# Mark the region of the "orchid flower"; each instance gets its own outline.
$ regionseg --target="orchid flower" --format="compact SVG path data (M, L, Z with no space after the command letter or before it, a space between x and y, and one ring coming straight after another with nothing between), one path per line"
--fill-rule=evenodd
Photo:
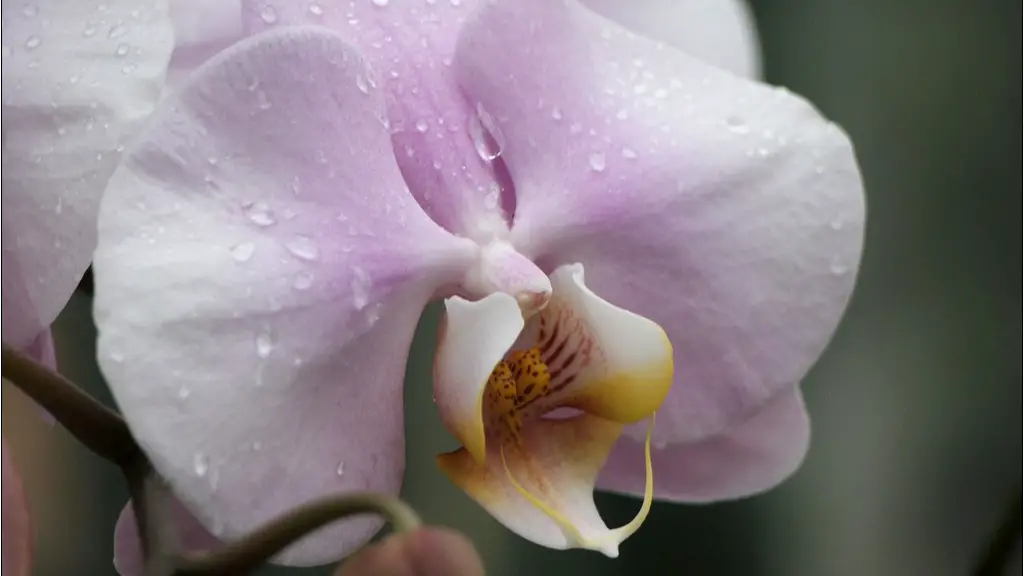
M101 208L95 265L100 364L130 425L155 466L206 528L222 539L234 539L293 506L339 490L398 491L403 471L402 384L405 360L420 313L430 301L443 297L446 311L435 360L433 389L442 420L462 447L437 459L447 476L509 528L542 546L591 548L612 556L643 519L654 496L683 501L734 498L772 487L796 468L807 446L808 424L797 384L829 341L852 290L861 247L864 210L860 177L848 138L798 96L740 77L626 28L571 0L297 2L257 0L243 3L247 39L214 56L165 99L112 178ZM303 566L336 560L364 542L381 524L370 518L327 528L301 540L275 560ZM621 528L607 529L591 499L595 484L644 496L637 518Z

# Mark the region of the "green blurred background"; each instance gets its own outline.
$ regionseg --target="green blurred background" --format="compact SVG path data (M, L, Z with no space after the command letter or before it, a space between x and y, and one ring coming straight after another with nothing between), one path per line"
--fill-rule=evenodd
M432 456L451 445L430 402L429 372L438 310L424 315L407 377L408 468L404 495L430 523L452 526L472 535L491 575L652 575L937 576L966 574L999 522L1007 502L1021 490L1021 468L1017 468L1021 364L1016 352L1016 285L1022 278L1016 260L1016 163L1021 84L1016 83L1022 2L1013 0L761 0L753 3L762 39L767 79L808 97L850 133L858 150L870 200L867 244L858 290L839 333L804 385L815 432L806 465L791 480L767 495L740 502L706 506L655 505L643 529L623 545L618 561L588 552L554 552L520 540L483 513L436 470ZM4 432L23 468L37 525L37 575L113 574L111 530L127 493L118 471L79 447L62 429L45 427L17 393L4 385ZM95 366L89 299L77 295L55 328L62 370L109 401ZM598 504L612 522L632 517L638 501L598 494ZM329 571L266 569L265 574L325 574ZM1021 574L1018 545L1017 560L1006 574Z

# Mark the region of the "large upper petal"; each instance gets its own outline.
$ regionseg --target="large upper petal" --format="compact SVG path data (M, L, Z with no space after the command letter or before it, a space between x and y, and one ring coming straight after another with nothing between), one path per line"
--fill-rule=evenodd
M711 64L744 77L757 77L760 72L760 49L755 23L749 8L744 0L583 0L584 4L605 17L616 21L637 33L671 45Z
M608 301L659 323L674 346L676 380L658 418L655 443L687 442L718 434L748 417L803 376L831 337L851 292L862 246L864 211L862 184L849 140L805 101L785 91L742 79L665 46L635 35L568 0L500 0L486 4L464 28L454 62L463 88L492 113L506 137L505 161L516 184L517 204L511 242L548 269L573 261L586 266L589 286Z
M480 2L476 0L447 0L428 2L421 0L358 1L322 0L313 3L290 0L243 0L249 32L285 25L315 25L332 29L361 49L375 72L365 82L381 86L387 95L389 124L398 162L414 196L437 222L453 232L477 238L486 238L508 231L500 206L503 168L499 162L500 143L485 135L489 120L464 98L450 66L459 29Z
M95 219L100 196L124 146L151 111L159 95L172 45L171 28L165 1L141 3L130 0L43 0L25 2L3 1L2 100L3 104L2 215L3 257L3 341L23 348L56 318L88 266L95 243Z
M28 576L31 572L33 533L21 477L7 445L3 440L2 447L2 534L3 576Z
M801 464L809 446L810 427L802 396L797 388L780 395L748 420L716 436L692 442L656 446L653 454L654 488L657 499L692 502L704 502L740 498L768 490L788 478ZM644 472L644 444L630 437L622 437L611 452L597 484L602 489L638 495L644 494L646 478Z
M311 29L287 29L238 43L203 66L182 89L164 101L112 180L101 207L95 273L100 365L136 437L177 493L215 535L230 540L291 507L328 493L364 489L396 492L403 472L402 385L406 353L422 308L439 286L460 279L476 252L471 242L451 236L428 218L409 194L393 158L388 134L378 119L383 101L378 92L361 90L359 79L369 72L361 56L333 33ZM370 536L380 523L366 518L319 532L283 553L280 562L313 565L337 559Z

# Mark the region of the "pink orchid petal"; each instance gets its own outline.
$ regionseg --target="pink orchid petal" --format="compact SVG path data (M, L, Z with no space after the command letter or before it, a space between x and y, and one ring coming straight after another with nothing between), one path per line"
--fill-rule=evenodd
M5 439L2 444L2 530L3 576L28 576L31 572L33 537L31 522L22 480Z
M367 56L374 73L364 81L382 86L387 95L390 128L398 162L414 196L434 219L448 230L472 237L484 237L507 228L498 206L502 179L494 170L504 173L499 162L485 159L499 150L493 140L481 139L487 120L480 121L474 103L465 100L455 80L451 65L458 30L476 7L478 0L425 2L421 0L361 1L356 2L322 1L312 4L290 0L244 0L249 31L261 31L281 25L316 25L332 29L357 46Z
M46 329L35 338L23 351L37 361L51 368L56 369L57 365L54 344L51 329Z
M406 354L422 308L438 287L463 277L476 251L471 241L453 237L430 220L408 193L393 157L388 133L379 122L380 94L357 87L368 70L360 55L331 31L293 28L270 33L234 45L198 70L185 86L163 102L111 181L99 215L99 244L94 265L100 365L133 431L173 490L214 534L225 539L237 537L290 508L327 494L356 490L398 491L403 471L402 385ZM365 541L381 524L372 517L333 526L301 541L277 559L286 564L318 564L336 560Z
M244 37L241 0L170 0L170 14L173 24L175 39L174 51L169 65L165 89L174 89L180 86L189 74L216 54Z
M797 388L781 394L750 419L721 434L700 441L656 447L653 457L655 495L658 499L691 502L704 502L740 498L765 491L778 485L798 469L809 447L810 427L802 396ZM644 494L644 444L628 437L623 437L612 451L598 481L598 488L637 495Z
M3 2L3 208L2 215L3 257L3 341L23 348L56 318L88 266L95 243L95 217L101 193L118 159L120 149L150 112L157 99L172 46L170 20L158 3L141 4L131 0L41 0L29 3Z
M708 63L743 77L754 78L760 75L760 48L753 16L745 0L590 0L583 0L584 4L596 12L646 37L669 44Z
M123 509L117 521L114 533L114 567L120 576L144 576L144 557L134 509L132 503L128 502ZM182 550L190 552L199 552L216 548L222 544L219 540L207 531L183 504L176 500L173 503L173 518L179 544Z
M512 244L548 269L576 261L586 266L590 287L610 302L657 322L665 329L675 349L676 381L658 416L655 443L687 442L717 434L747 418L802 377L830 339L852 290L863 238L864 202L860 177L848 138L807 103L789 93L735 77L660 44L638 37L570 1L500 0L487 4L463 30L455 62L463 88L496 118L506 137L505 159L516 185L518 207L512 232ZM629 433L640 439L643 427L632 426Z

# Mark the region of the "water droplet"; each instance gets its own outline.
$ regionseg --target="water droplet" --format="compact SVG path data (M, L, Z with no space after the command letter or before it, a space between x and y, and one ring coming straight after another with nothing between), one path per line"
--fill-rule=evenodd
M309 272L300 272L293 278L293 287L298 290L307 290L312 286L314 278L313 274Z
M24 44L26 50L30 51L35 49L39 47L42 41L40 37L35 35L30 35L26 40Z
M373 5L374 5L378 7L385 7L389 4L388 0L372 0Z
M310 4L308 8L309 12L315 16L323 16L323 8L317 3L315 2Z
M203 478L207 473L209 469L209 459L204 453L195 453L193 460L193 468L196 475Z
M829 221L829 226L832 230L837 231L841 230L843 227L843 221L837 218Z
M251 242L243 242L232 247L230 251L231 257L238 262L245 262L251 259L255 250L255 245Z
M355 82L358 89L364 94L369 94L369 86L367 81L365 77L361 74L357 74Z
M26 17L30 18L35 17L38 13L38 9L35 5L30 4L23 6L22 12Z
M749 127L746 123L743 118L736 116L729 116L725 121L727 128L732 132L738 134L745 134L749 132Z
M265 92L259 90L256 94L257 107L261 110L267 110L271 107L271 103L268 98Z
M825 169L824 166L819 165L814 168L815 173L819 175L823 175L825 173Z
M277 12L274 6L267 4L261 9L260 13L260 17L263 22L267 24L272 24L276 22L278 18Z
M455 7L457 7L461 5L462 1L460 0L450 0L450 4Z
M113 362L120 363L124 361L124 356L122 352L118 349L114 349L109 352L109 357Z
M604 153L600 152L591 152L588 157L588 162L591 169L596 172L602 172L606 167L606 158Z
M189 398L191 394L191 390L187 387L183 386L178 390L178 399L185 400Z
M115 51L116 56L123 57L127 55L130 50L130 46L125 43L120 43L117 47Z
M285 246L292 254L298 258L309 261L314 261L318 259L320 254L319 247L315 240L307 236L301 235L296 235L285 242Z
M122 74L126 75L130 75L131 74L136 70L136 65L131 63L123 66L121 69Z
M344 475L345 469L345 465L344 461L340 461L337 465L335 470L336 474L336 475L340 477Z
M91 37L95 35L96 31L96 25L90 22L86 24L86 26L83 30L83 37Z
M124 36L128 32L128 28L124 24L119 22L111 27L108 31L107 38L114 39L119 38Z
M653 442L653 447L657 450L663 450L668 447L668 445L667 441L663 440L657 440Z
M254 224L261 227L267 227L273 225L276 221L271 212L270 208L264 202L256 202L246 209L250 221Z
M365 308L369 302L369 297L371 289L371 279L367 272L361 268L357 266L352 268L352 272L353 276L350 285L352 292L352 301L353 305L357 310L361 310Z
M624 147L621 152L623 157L629 159L633 159L637 158L637 152L631 148L627 147Z
M498 158L502 154L505 144L505 137L491 115L483 107L479 102L476 107L476 114L470 118L467 127L475 148L480 158L486 161L492 161Z
M262 450L263 446L262 442L258 441L253 441L251 445L252 450L257 452Z
M835 258L830 265L830 272L835 275L839 276L845 274L848 270L848 268L842 260Z
M262 358L268 358L272 352L274 347L274 342L273 335L269 329L266 329L257 334L255 341L255 345L258 356Z
M557 120L561 120L563 117L563 113L561 108L557 106L553 106L551 110L551 115L552 119Z
M415 126L416 130L421 133L425 133L429 129L429 125L426 120L421 118L416 121Z
M616 118L619 120L624 120L628 119L629 114L627 109L623 108L616 113Z

